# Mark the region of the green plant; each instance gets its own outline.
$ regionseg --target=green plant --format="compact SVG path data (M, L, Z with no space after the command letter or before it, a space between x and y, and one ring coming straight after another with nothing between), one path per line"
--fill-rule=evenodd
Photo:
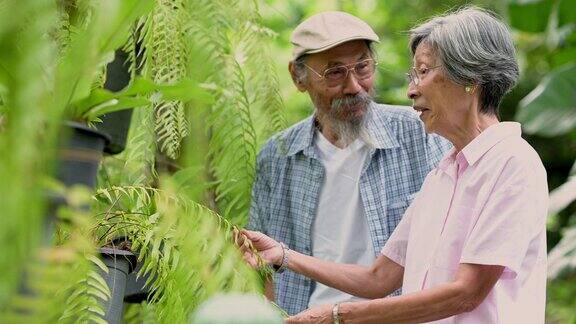
M54 60L55 52L53 45L44 35L44 31L50 28L51 24L56 18L56 9L51 1L24 1L18 3L14 2L2 2L0 13L0 83L2 102L2 123L0 137L0 154L5 158L0 169L0 203L3 207L3 225L0 229L0 239L4 246L11 246L0 260L0 306L2 310L17 288L18 279L25 263L31 256L37 245L43 209L41 186L39 180L50 160L50 150L41 155L42 147L47 144L51 144L55 126L53 122L59 118L60 112L55 109L46 111L41 104L47 99L51 89L39 78L30 79L28 75L43 75L45 68L40 62ZM49 124L44 135L37 132L43 124ZM31 179L23 179L22 174L30 175ZM19 147L26 147L25 151Z
M0 13L3 34L16 30L28 38L7 36L1 39L3 48L13 49L2 54L19 75L3 67L0 82L0 95L5 127L0 140L2 153L9 157L6 169L2 169L0 190L16 220L0 231L4 244L13 244L11 235L17 234L18 251L26 251L24 258L13 252L14 259L5 259L19 266L2 275L0 307L6 318L65 322L77 317L99 322L103 311L98 301L109 297L100 277L94 270L106 268L95 256L97 247L110 243L119 236L127 237L131 243L125 247L137 252L143 265L141 275L148 274L152 299L127 311L127 318L146 318L155 321L186 321L191 311L202 301L218 291L260 292L261 278L245 266L230 239L231 227L246 222L256 149L265 138L285 125L273 64L264 42L275 34L261 25L256 1L208 1L152 2L69 1L23 2L29 6L19 6L15 1L3 2ZM70 244L79 250L68 260L56 252L52 263L39 259L41 263L26 260L38 249L47 198L43 196L43 184L35 180L28 185L21 180L24 174L45 178L51 176L58 131L62 120L71 118L95 123L100 115L130 106L144 106L136 110L126 153L105 160L95 200L88 205L98 224L88 227L82 222L71 222L72 215L58 222L55 241L48 239L47 249L64 252ZM134 82L119 94L101 90L102 70L120 45L130 52ZM55 282L44 290L35 287L29 298L18 290L22 268L31 269L31 287L50 277ZM161 151L174 159L182 152L180 159L173 162L180 172L166 172L156 162L157 140ZM24 82L32 67L41 77L31 83ZM44 9L47 18L31 25L26 22L40 17ZM66 272L73 273L74 281L63 284ZM22 19L10 20L8 9L15 11ZM187 124L195 136L180 143L188 131ZM79 245L76 233L86 241ZM49 300L49 295L58 295L59 299ZM80 209L73 214L87 216Z
M77 1L66 1L61 4L61 20L59 33L65 35L58 38L60 47L58 66L58 71L55 82L56 88L60 96L56 99L61 106L65 107L65 116L70 119L83 119L96 115L106 107L107 112L112 111L113 107L120 110L128 105L145 104L138 100L130 102L130 95L135 93L134 89L129 89L125 93L115 94L103 91L100 86L99 82L102 78L104 68L114 57L115 50L122 47L129 40L135 21L152 9L153 1L134 1L110 2L100 1L90 2L82 0ZM90 94L94 89L97 94Z
M176 192L170 179L164 179L160 189L145 187L115 187L99 190L95 196L98 202L95 206L94 213L98 216L97 235L101 244L108 242L120 235L131 242L130 249L138 254L143 265L139 275L150 277L147 284L152 294L148 302L153 304L154 317L161 322L185 322L191 311L207 298L217 292L231 291L260 292L259 279L255 272L244 265L240 255L231 242L231 224L203 206L193 202Z
M574 153L573 143L571 148L569 139L576 140L576 66L573 62L573 58L576 53L576 19L574 3L563 0L540 0L525 3L518 1L509 1L509 15L512 26L517 30L516 35L526 56L522 58L525 63L524 70L528 79L545 74L539 84L519 102L519 107L515 119L522 122L526 133L545 137L547 142L552 138L564 137L564 143L555 147ZM550 232L560 234L562 238L552 247L548 257L548 273L550 280L549 289L547 322L574 322L576 314L573 303L574 287L574 274L576 270L576 244L574 239L576 228L573 204L576 199L576 160L565 181L550 192L548 228ZM551 154L558 155L562 152L556 151Z
M99 186L100 213L107 210L109 217L103 218L99 225L102 231L101 244L119 236L128 237L144 265L139 275L150 274L149 286L154 292L153 302L130 307L126 319L181 320L202 301L218 291L261 291L261 279L243 266L228 238L231 226L246 223L256 150L266 137L285 126L275 71L264 41L274 35L262 26L255 1L182 1L171 7L159 0L153 13L142 19L130 51L133 62L142 57L138 68L144 78L167 84L190 82L203 91L176 95L171 102L156 102L135 112L126 150L118 156L107 158L101 170ZM158 174L167 177L162 155L171 157L169 168L172 203L159 206L157 197L167 197L162 182L158 190ZM179 142L183 137L180 126L186 124L191 135ZM183 266L183 258L192 261L184 268L174 265L174 257ZM241 284L240 277L253 278L250 284ZM214 228L214 219L221 223L220 235ZM179 120L182 106L188 119ZM175 39L175 45L165 44L168 39ZM184 242L194 248L183 250ZM103 200L102 193L109 193L110 197ZM211 273L209 277L204 277L203 272ZM188 207L181 209L185 200ZM166 226L166 216L171 219Z

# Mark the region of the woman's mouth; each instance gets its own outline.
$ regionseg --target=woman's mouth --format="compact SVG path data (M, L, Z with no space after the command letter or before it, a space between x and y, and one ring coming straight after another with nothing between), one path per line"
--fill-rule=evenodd
M429 109L425 107L419 106L413 106L413 109L417 111L418 112L423 113L421 112L429 111Z
M414 108L419 114L419 118L423 121L427 114L430 110L427 108L420 106L413 106L413 110Z

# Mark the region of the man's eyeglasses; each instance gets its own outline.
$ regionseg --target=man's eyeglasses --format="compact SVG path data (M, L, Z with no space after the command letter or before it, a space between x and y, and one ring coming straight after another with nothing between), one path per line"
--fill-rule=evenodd
M327 69L321 74L309 66L305 64L304 65L313 72L319 77L324 80L328 86L335 86L343 83L343 81L347 79L349 73L352 69L357 79L362 80L371 77L374 73L377 62L373 61L375 60L371 58L370 59L366 59L353 64L336 66Z
M438 65L433 67L416 69L415 67L412 67L406 75L406 76L408 83L414 83L414 85L419 85L421 79L425 77L430 70L440 67L442 65Z

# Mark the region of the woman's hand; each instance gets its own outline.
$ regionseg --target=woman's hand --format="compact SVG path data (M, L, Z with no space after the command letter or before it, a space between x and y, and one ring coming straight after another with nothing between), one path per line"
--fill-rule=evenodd
M320 305L322 306L317 306L290 317L284 322L287 324L294 324L298 323L303 324L333 324L332 311L333 305Z
M254 252L257 252L264 261L269 264L279 265L282 263L283 253L283 249L277 241L260 232L246 230L242 230L239 232L235 231L235 241L243 254L244 259L251 267L256 268L260 266L257 258ZM252 250L249 243L250 241L252 246L256 251Z

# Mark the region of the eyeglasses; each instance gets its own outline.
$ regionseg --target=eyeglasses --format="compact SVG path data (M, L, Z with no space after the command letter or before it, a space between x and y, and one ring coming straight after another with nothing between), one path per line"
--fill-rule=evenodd
M305 64L304 65L313 72L319 77L324 80L328 86L335 86L340 84L347 79L349 71L353 71L357 79L361 80L366 79L370 77L374 74L375 67L378 63L373 60L375 59L367 59L351 64L347 65L343 65L332 67L327 69L321 74L309 66Z
M413 82L415 86L420 84L421 79L425 77L430 70L440 67L442 65L438 65L433 67L416 69L415 67L412 67L406 75L407 80L409 84Z

